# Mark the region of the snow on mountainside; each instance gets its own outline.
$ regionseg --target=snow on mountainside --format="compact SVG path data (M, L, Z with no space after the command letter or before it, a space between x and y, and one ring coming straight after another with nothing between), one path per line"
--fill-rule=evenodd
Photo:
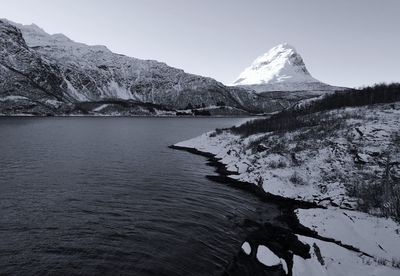
M136 102L161 106L168 109L184 109L190 106L196 108L220 105L228 106L251 112L262 112L266 110L280 108L275 103L271 104L257 95L240 88L228 87L210 78L186 73L182 70L171 67L163 63L151 60L142 60L113 53L104 46L91 46L75 42L61 34L50 35L36 25L22 25L4 19L0 21L0 44L1 48L0 63L0 78L5 79L0 85L0 97L15 96L25 97L29 100L11 101L6 110L0 113L13 114L20 112L29 112L36 109L35 113L66 113L65 109L59 112L54 110L54 106L46 104L46 100L57 100L68 105L69 109L76 110L75 103L84 102L97 102L113 100ZM120 103L117 108L122 108ZM40 108L32 108L39 105Z
M320 206L316 208L297 207L295 214L301 224L319 235L315 237L308 232L294 232L303 244L309 245L309 256L305 257L290 251L291 261L282 262L281 258L286 256L273 245L259 255L260 241L252 238L243 243L241 250L246 254L246 258L252 258L272 269L280 265L284 268L287 262L292 273L275 275L307 275L311 276L354 275L400 275L400 224L391 218L374 216L360 211L368 211L373 214L379 214L378 206L381 199L387 216L391 210L398 210L398 181L400 177L400 157L399 130L400 102L353 107L349 107L330 110L304 115L308 118L318 119L319 123L293 129L264 132L244 137L233 133L228 129L209 132L195 138L175 144L175 148L185 149L213 155L230 172L229 177L249 185L254 184L267 193L278 196L310 202ZM392 187L397 193L393 200L390 196ZM257 249L257 254L249 254Z
M259 57L253 62L251 66L245 69L234 83L235 86L243 86L255 90L256 92L277 91L320 91L343 90L343 88L336 87L325 84L312 77L306 67L302 58L293 47L286 43L284 43L273 48L263 55Z
M212 112L202 110L203 113L220 114L229 114L268 113L283 110L303 100L320 96L323 92L343 89L324 84L312 78L305 67L301 57L288 45L280 45L258 60L241 75L235 86L226 86L211 78L190 74L157 61L137 59L112 52L104 46L91 46L76 42L61 34L49 34L36 25L22 25L1 18L0 26L0 98L8 99L0 103L0 114L10 115L19 114L51 115L78 114L88 114L99 115L98 107L107 104L108 108L100 109L102 115L131 115L147 113L155 115L165 112L173 112L177 110L213 108ZM81 105L89 101L91 105ZM272 91L267 93L256 92Z

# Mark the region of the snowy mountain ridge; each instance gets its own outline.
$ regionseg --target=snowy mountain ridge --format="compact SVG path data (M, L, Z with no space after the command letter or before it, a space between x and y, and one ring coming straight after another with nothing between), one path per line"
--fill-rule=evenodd
M254 66L245 71L237 86L226 86L212 78L195 75L154 60L143 60L114 53L104 46L96 45L92 46L74 41L62 34L49 34L35 24L23 25L1 18L0 23L0 98L5 100L0 103L0 114L11 114L62 115L68 114L117 115L147 115L159 115L158 111L174 112L178 110L200 110L202 114L229 115L263 113L279 111L303 100L321 95L321 91L333 91L337 88L317 82L310 76L300 56L296 54L294 48L287 45L281 45L266 55L257 59ZM265 95L257 94L268 90L278 92ZM106 103L108 108L97 109ZM262 83L254 85L242 85L246 83ZM276 82L273 86L266 82Z
M180 69L171 67L164 63L152 60L143 60L114 53L104 46L91 46L81 43L75 42L62 34L49 34L36 25L23 25L3 19L0 22L0 81L0 97L9 99L9 104L3 103L7 112L0 112L5 114L30 113L34 109L35 114L66 113L46 104L48 100L57 100L74 112L77 103L88 102L98 102L99 106L105 101L113 100L134 102L144 104L156 105L169 110L180 110L188 107L199 108L215 106L227 106L247 112L254 113L277 108L276 104L262 99L254 93L240 88L228 87L211 78L187 73ZM131 114L129 108L120 105L110 104L110 108L103 110L106 112L115 107ZM22 101L19 97L24 97L28 100ZM10 99L19 99L12 102ZM27 105L30 111L26 110ZM18 96L12 98L8 96Z
M238 79L232 85L250 88L257 92L274 91L292 91L339 90L343 90L343 88L334 87L321 82L314 78L308 71L302 58L292 46L287 43L284 43L274 47L264 54L255 59L255 61L239 75Z

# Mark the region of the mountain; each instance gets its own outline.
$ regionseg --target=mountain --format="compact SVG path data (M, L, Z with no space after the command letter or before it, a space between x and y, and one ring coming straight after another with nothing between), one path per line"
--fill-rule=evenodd
M293 47L286 43L284 43L273 48L263 55L257 58L251 65L242 72L234 83L234 85L254 90L259 93L270 91L313 91L317 92L337 90L344 90L344 88L332 86L321 82L311 76L311 75L307 69L302 58Z
M90 46L73 41L62 34L49 34L36 25L23 25L2 19L0 25L0 114L14 114L25 113L41 115L46 114L93 113L103 113L119 115L157 113L192 108L208 109L218 113L217 109L231 110L241 113L255 113L278 108L275 103L270 103L253 92L237 87L228 87L211 78L190 74L157 61L137 59L114 53L104 46Z
M320 96L322 92L344 89L317 82L308 72L300 56L287 44L280 45L255 61L253 65L244 71L236 82L236 86L226 86L211 78L190 74L154 60L143 60L114 53L104 46L91 46L76 42L61 34L49 34L35 24L25 26L1 18L0 23L0 115L30 114L37 115L60 115L79 114L112 115L240 115L275 112L289 107L305 99Z

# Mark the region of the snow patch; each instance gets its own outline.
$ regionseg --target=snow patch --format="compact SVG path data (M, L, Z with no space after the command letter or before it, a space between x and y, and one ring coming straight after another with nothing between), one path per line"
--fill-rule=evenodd
M12 96L8 96L1 98L0 99L1 102L8 101L13 101L26 100L30 100L26 97L20 96L10 95Z
M399 270L388 266L381 265L371 258L355 252L346 249L336 244L298 235L299 240L304 243L309 245L311 249L311 259L305 259L296 255L293 257L293 276L346 276L350 275L359 276L381 276L379 275L392 276L399 275Z
M49 99L45 101L45 103L52 106L56 108L59 108L63 103L57 100L51 100Z
M68 80L64 78L65 83L66 82L68 90L69 91L71 96L75 99L79 101L86 101L89 99L82 93L78 92L75 88Z
M353 246L368 254L380 259L384 259L390 261L397 256L399 262L400 260L400 225L390 219L373 216L365 213L332 207L326 209L300 209L296 210L296 214L301 224L317 232L322 236L331 238Z
M280 258L273 253L270 249L263 245L259 245L257 249L257 253L256 256L259 262L267 266L275 266L280 264L281 263Z
M248 242L244 242L242 245L242 247L241 247L244 252L248 255L252 254L251 253L251 247L249 243Z
M108 97L122 99L126 100L131 99L133 99L132 93L126 88L121 86L116 82L113 80L111 80L106 88L104 89L105 93L103 96L104 97Z
M98 112L109 106L109 104L104 104L100 106L92 110L95 112Z

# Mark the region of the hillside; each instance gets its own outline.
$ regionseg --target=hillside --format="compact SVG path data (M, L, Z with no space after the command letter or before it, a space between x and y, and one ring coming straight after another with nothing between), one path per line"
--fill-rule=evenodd
M3 108L0 113L7 114L33 114L37 115L78 114L97 114L97 110L103 110L103 114L151 114L163 114L165 110L170 111L221 106L227 106L247 114L263 112L276 108L253 92L233 87L227 87L213 79L186 73L182 70L171 67L163 63L151 60L141 60L114 53L103 46L91 46L76 42L61 34L50 35L35 25L22 25L3 19L0 22L0 96ZM91 102L93 110L81 109L81 102ZM107 109L99 109L105 104L109 104Z
M320 238L305 235L299 232L295 233L302 243L310 245L310 258L293 255L292 275L350 275L355 272L363 271L363 275L397 275L400 261L400 225L400 143L400 85L392 84L333 94L314 101L307 101L291 109L264 119L250 121L242 125L229 129L212 131L196 138L176 144L177 149L194 149L199 152L213 154L231 173L230 178L246 183L255 185L265 193L315 204L320 208L297 209L295 213L300 223L318 234ZM282 259L282 253L270 248L271 252L265 256L269 261L276 255ZM252 244L251 249L262 245Z

